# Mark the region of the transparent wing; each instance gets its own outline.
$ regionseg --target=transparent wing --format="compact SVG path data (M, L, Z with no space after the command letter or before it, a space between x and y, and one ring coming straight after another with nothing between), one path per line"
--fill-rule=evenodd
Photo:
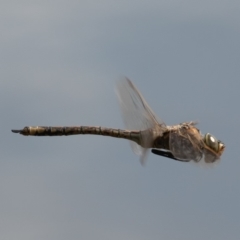
M203 155L203 149L204 143L203 145L202 137L197 128L194 127L189 124L181 127L180 128L175 130L176 131L171 131L170 136L169 142L170 150L176 158L186 161L195 160L193 161L198 162L202 159Z
M217 161L215 160L220 160L219 156L216 154L211 150L205 147L204 150L204 159L205 163L213 163Z
M163 132L166 126L153 112L145 100L142 95L129 79L126 78L118 83L117 88L117 93L122 114L124 123L128 130L142 130L158 128L160 133ZM141 156L141 162L144 163L144 158L147 154L147 149L140 146L134 142L130 142L132 148L135 153ZM142 139L145 141L150 141L150 139Z

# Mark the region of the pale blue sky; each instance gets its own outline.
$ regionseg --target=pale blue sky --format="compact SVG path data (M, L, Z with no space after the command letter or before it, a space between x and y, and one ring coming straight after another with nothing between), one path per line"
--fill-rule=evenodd
M93 240L98 239L163 240L196 240L209 239L213 240L240 239L240 160L239 156L240 52L240 1L224 0L193 1L187 0L157 1L153 0L133 1L73 1L10 1L2 0L0 11L0 67L1 156L0 165L0 239L15 240L57 240L76 239ZM33 125L99 125L109 127L124 128L114 91L117 80L123 76L128 76L142 92L152 109L169 125L185 121L198 120L202 133L210 132L226 144L226 150L219 165L211 169L204 169L191 164L185 164L150 154L145 168L141 166L136 155L131 150L127 141L98 136L42 137L25 137L11 133L10 129Z

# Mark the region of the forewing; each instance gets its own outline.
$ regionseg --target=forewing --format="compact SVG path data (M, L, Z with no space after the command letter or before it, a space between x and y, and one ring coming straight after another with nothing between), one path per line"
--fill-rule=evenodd
M180 127L180 128L173 131L171 131L170 136L169 142L170 150L173 154L175 158L186 161L195 160L193 161L198 162L202 159L203 155L203 143L202 138L199 132L196 128L192 126L187 126L189 127Z
M161 129L165 129L166 125L158 118L156 116L145 100L142 95L129 79L126 78L118 83L117 88L117 93L124 123L128 130L144 130L148 129L159 128L161 135ZM137 154L142 156L146 155L146 149L140 146L133 142L130 142L133 150ZM148 141L148 138L143 140ZM145 161L142 158L141 162Z
M207 147L205 147L204 150L204 159L205 163L213 163L217 161L215 160L220 160L219 156L210 149Z

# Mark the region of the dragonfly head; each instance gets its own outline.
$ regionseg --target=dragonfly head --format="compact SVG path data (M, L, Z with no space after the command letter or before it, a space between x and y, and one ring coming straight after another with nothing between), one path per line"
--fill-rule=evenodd
M225 146L221 141L217 139L212 135L210 133L206 133L204 136L203 140L206 145L217 154L220 156L223 152L225 148Z

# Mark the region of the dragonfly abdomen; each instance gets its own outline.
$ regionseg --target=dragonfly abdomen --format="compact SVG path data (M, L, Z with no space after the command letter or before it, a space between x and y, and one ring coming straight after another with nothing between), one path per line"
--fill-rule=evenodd
M38 126L27 126L29 127L25 127L21 130L12 130L12 132L17 133L19 133L26 136L65 136L72 135L87 134L98 135L109 136L117 138L122 138L134 141L134 142L139 143L140 139L140 131L133 131L117 129L101 127L97 126L80 126L62 127L58 127Z

